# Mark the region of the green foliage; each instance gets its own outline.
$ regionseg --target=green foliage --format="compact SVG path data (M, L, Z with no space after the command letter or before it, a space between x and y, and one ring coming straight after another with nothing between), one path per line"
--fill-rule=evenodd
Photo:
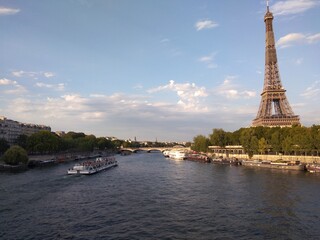
M294 147L293 141L291 137L289 136L287 136L282 142L282 148L285 154L289 154L293 151Z
M202 135L200 135L196 136L193 140L193 143L192 150L199 152L206 152L208 151L208 147L210 144L210 143L209 139Z
M58 151L60 145L58 136L48 131L40 131L30 136L27 141L27 147L28 151L35 153L39 153L43 154L46 153L50 153Z
M28 136L23 134L21 136L20 134L16 141L16 145L20 146L25 149L27 149L27 146Z
M84 138L86 135L83 133L82 132L80 133L70 131L69 133L68 131L68 133L64 135L64 138L76 139L80 138Z
M263 137L259 139L258 144L258 149L260 154L265 154L268 149L268 144L264 137Z
M115 147L115 148L119 149L122 145L124 142L123 140L116 140L114 141L113 142L113 143Z
M216 146L224 147L225 146L228 144L228 136L226 132L222 129L213 129L213 133L210 135L210 139L211 145Z
M4 152L10 148L10 146L6 140L2 138L0 140L0 155L4 153Z
M280 130L275 132L271 135L271 139L270 141L273 151L274 152L278 153L282 152L282 142L284 138L281 134Z
M258 139L255 135L254 136L255 132L253 128L249 128L245 129L241 132L240 141L244 149L247 153L250 159L253 155L253 154L258 153L258 149L259 143Z
M5 163L10 165L27 164L28 162L28 156L26 151L21 147L16 145L17 146L13 146L6 151L3 156L2 159Z
M242 145L249 156L260 152L261 154L266 152L274 154L279 153L303 155L308 155L315 154L319 155L320 151L320 125L314 125L310 128L296 125L295 126L282 128L278 127L261 127L241 128L233 132L226 132L221 129L213 129L213 133L209 135L211 145L223 147L227 145Z
M99 150L114 149L114 144L112 143L113 142L103 137L99 137L101 138L97 138L97 146Z

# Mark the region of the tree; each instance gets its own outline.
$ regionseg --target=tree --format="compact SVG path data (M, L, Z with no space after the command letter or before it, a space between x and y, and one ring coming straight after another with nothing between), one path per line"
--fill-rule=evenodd
M217 146L223 147L227 145L228 141L227 137L227 133L222 129L213 129L213 133L210 136L210 141L212 145Z
M27 164L28 162L28 157L27 152L21 147L16 145L14 146L13 146L6 151L3 156L2 159L6 164L13 165L23 164Z
M278 131L274 132L271 136L271 144L273 151L277 153L282 152L282 144L281 144L283 139L282 138L280 131Z
M293 142L291 137L289 136L287 136L282 142L282 148L285 154L290 154L293 150L294 149L293 146Z
M254 134L254 129L252 128L249 128L245 129L241 132L240 141L245 151L248 155L251 159L254 153L258 153L258 148L259 142L258 144L258 139Z
M316 151L317 152L317 156L320 151L320 125L313 125L310 130L311 133L309 134L311 135L310 138L312 149Z
M0 155L2 154L10 148L10 146L7 141L3 138L1 138L0 141Z
M97 144L96 143L96 137L93 135L86 135L88 136L78 138L75 140L77 143L77 149L80 151L93 151L95 148Z
M227 137L229 146L230 145L241 145L240 140L241 132L242 132L244 128L242 128L233 132L227 132Z
M311 152L312 148L311 137L311 132L309 128L298 126L293 126L291 130L292 138L295 145L296 152L297 151L301 153L300 154L304 153L305 154Z
M21 135L19 135L15 142L16 142L16 145L23 147L21 148L27 149L27 146L28 136L23 134Z
M67 138L75 139L80 138L84 138L86 135L85 134L81 132L79 133L70 131L69 133L68 131L67 135L66 133L64 137Z
M200 152L206 152L208 151L208 147L210 142L209 139L202 135L197 135L199 136L194 137L193 142L192 150Z
M266 150L267 152L268 147L267 140L266 142L265 137L264 139L263 137L259 139L258 144L258 149L260 153L261 154L265 154Z
M54 152L58 151L60 145L58 136L48 131L40 131L36 133L35 133L29 137L27 143L28 147L27 147L29 151L37 153L47 153Z

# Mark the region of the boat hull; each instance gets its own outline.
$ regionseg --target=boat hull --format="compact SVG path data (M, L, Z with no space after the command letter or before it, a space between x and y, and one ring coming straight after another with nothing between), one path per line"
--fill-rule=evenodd
M303 164L291 164L293 165L287 164L276 164L259 162L251 161L242 161L242 165L244 166L251 167L265 168L272 169L287 170L304 171L305 171L305 165Z
M315 173L320 173L320 164L308 164L306 165L306 169L308 172Z
M114 167L116 167L118 164L114 157L108 157L104 158L98 158L94 161L88 161L81 164L76 164L73 168L68 170L67 173L70 175L91 175L108 169Z
M95 169L83 170L79 170L69 169L68 172L69 175L90 175L106 170L110 168L118 166L117 165L117 163L113 164L110 164L110 165Z
M201 154L188 154L185 159L186 160L200 162L206 163L210 163L211 161L211 160L208 156Z
M184 160L186 158L187 154L185 152L177 151L170 151L169 156L170 159L177 160Z

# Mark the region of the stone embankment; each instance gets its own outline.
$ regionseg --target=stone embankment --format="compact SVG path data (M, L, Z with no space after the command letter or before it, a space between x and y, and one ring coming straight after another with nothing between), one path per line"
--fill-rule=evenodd
M305 156L285 155L255 155L250 159L249 158L247 154L227 154L223 153L219 154L215 153L214 155L211 155L211 157L216 158L236 158L241 160L253 160L272 161L277 161L279 160L293 162L299 161L306 164L311 163L320 163L320 157L318 156Z
M25 170L29 167L25 164L13 165L10 165L0 162L0 172L20 172Z

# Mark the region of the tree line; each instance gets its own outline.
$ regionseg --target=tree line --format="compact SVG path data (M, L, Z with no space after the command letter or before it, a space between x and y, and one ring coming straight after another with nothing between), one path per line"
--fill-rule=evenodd
M253 156L253 154L280 154L278 153L289 155L319 155L320 151L320 125L314 125L310 127L305 127L296 125L291 127L266 127L258 126L260 127L241 128L233 132L228 132L221 129L215 128L209 136L199 135L195 137L194 136L192 149L198 151L207 152L210 145L224 147L230 145L241 145L249 156Z
M9 164L14 165L21 163L25 163L25 157L20 157L22 156L32 154L51 154L65 152L90 152L94 150L108 150L112 151L120 147L123 141L119 140L112 141L106 138L102 137L98 137L98 138L93 135L87 135L83 133L69 132L61 136L49 131L40 131L29 136L25 135L20 135L16 140L15 145L11 147L5 139L0 139L0 155L4 154L2 155L2 161Z
M69 132L60 136L50 131L40 131L29 136L25 135L20 135L16 140L15 145L11 147L5 139L0 139L0 156L3 155L1 160L6 163L13 165L21 163L26 163L26 156L30 154L53 154L67 152L91 152L95 150L106 151L117 151L121 146L125 148L154 147L171 147L178 144L176 143L148 142L142 144L136 141L113 140L103 137L97 137L93 135L87 135L81 132Z

